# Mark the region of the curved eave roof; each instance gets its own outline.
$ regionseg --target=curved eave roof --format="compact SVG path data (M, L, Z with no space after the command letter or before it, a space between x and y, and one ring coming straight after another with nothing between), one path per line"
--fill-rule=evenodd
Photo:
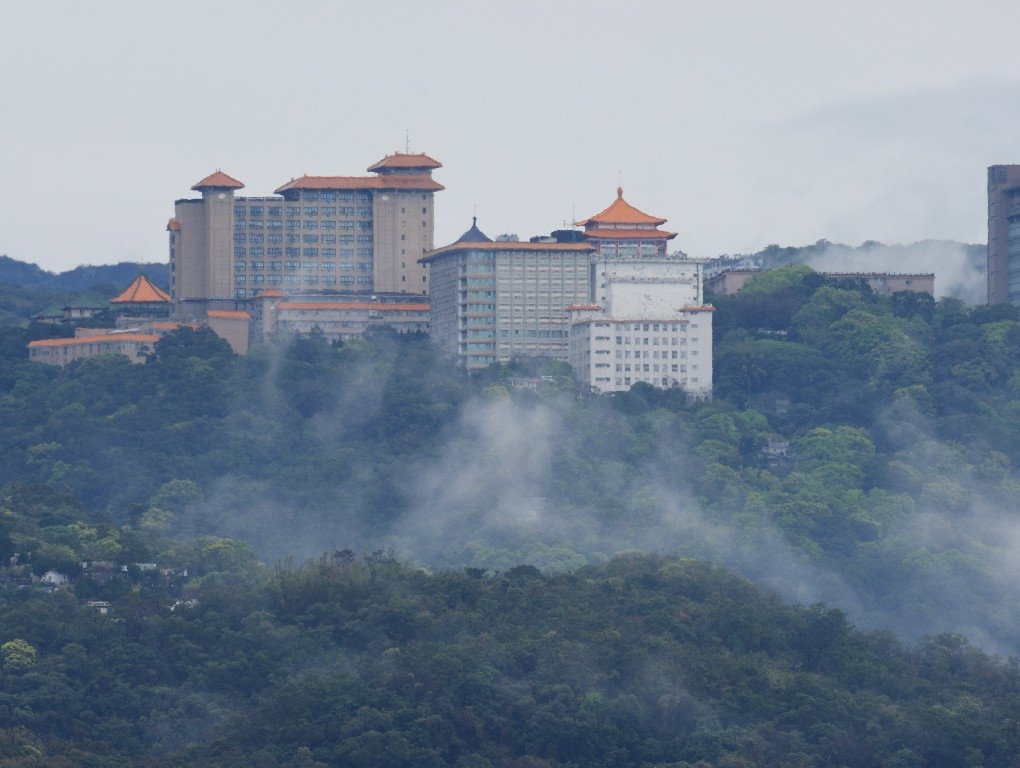
M622 196L622 188L617 188L618 197L611 205L599 213L584 220L576 222L577 226L585 226L598 223L615 224L652 224L658 226L663 224L668 220L646 214L628 203Z
M496 241L494 242L457 242L429 252L417 261L421 263L427 263L440 256L459 252L480 251L502 251L506 252L523 251L585 252L593 252L592 245L585 243L544 243Z
M168 303L172 301L171 297L146 278L144 274L140 274L122 293L111 299L109 303Z
M306 175L290 181L274 190L277 195L290 190L405 190L438 191L446 188L423 173L409 175L392 175L373 177L313 176Z
M217 170L191 187L192 190L199 191L206 189L224 188L225 189L240 189L245 186L242 182L219 170Z
M401 153L397 152L386 157L366 169L370 172L393 169L433 169L442 167L442 163L423 153Z

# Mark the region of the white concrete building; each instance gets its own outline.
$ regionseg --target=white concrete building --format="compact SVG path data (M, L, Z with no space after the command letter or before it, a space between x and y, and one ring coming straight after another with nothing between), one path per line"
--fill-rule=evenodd
M650 216L627 204L618 189L618 198L608 209L578 224L584 225L586 238L596 246L591 263L591 303L569 307L569 360L579 384L601 393L625 391L640 381L661 388L679 387L697 397L710 397L712 388L712 313L715 308L704 304L702 264L682 255L668 256L665 243L676 235L657 228L667 220Z

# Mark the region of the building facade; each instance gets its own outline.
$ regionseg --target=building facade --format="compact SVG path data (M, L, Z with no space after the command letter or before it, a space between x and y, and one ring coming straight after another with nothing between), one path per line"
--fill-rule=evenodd
M159 334L127 331L119 332L103 332L85 334L71 338L45 339L29 342L28 347L30 360L52 365L63 366L78 359L103 355L123 355L133 363L144 363L153 355L156 342L161 338Z
M418 260L434 246L434 193L444 188L432 178L432 171L442 164L425 154L395 153L369 167L372 176L301 176L278 187L273 196L245 197L236 194L244 184L219 170L192 186L201 198L176 200L174 217L168 222L171 292L176 316L200 315L210 308L221 310L238 309L237 302L248 301L269 287L291 294L320 291L375 292L428 295L428 268Z
M348 341L361 336L370 328L387 326L400 333L428 333L430 303L399 294L379 294L368 298L356 295L332 297L316 296L286 296L281 290L268 289L254 301L254 324L260 341L268 342L281 336L319 332L332 341Z
M676 234L659 229L666 220L643 213L626 202L619 188L616 201L605 210L579 223L595 247L590 266L590 290L588 302L569 307L569 361L580 386L601 393L626 391L639 381L661 388L679 387L697 397L710 397L712 388L712 307L703 302L703 264L680 254L668 255L666 245Z
M528 242L502 238L494 241L479 230L476 222L454 243L426 254L421 260L430 270L431 290L430 337L446 352L461 359L469 370L478 370L498 361L507 361L516 356L540 356L566 360L568 329L566 307L586 300L590 292L590 261L592 246L567 233Z
M860 280L866 282L874 293L885 296L890 296L898 292L928 293L934 296L935 273L893 273L849 272L845 273L821 272L824 276L837 280ZM718 273L704 280L704 287L713 293L721 295L732 295L738 293L748 281L763 270L759 269L730 269Z
M995 165L988 168L987 184L988 208L987 275L989 304L1006 303L1020 304L1020 165Z

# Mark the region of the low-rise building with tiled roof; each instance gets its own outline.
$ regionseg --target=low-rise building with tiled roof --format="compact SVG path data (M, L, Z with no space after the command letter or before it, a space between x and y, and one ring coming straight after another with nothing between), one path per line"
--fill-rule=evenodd
M429 329L429 302L402 294L379 294L367 296L357 294L286 296L277 291L267 291L254 302L256 333L261 340L268 341L295 334L320 333L330 341L348 341L360 337L371 328L388 327L399 333L427 333Z
M78 359L103 355L123 355L133 363L144 363L154 352L155 344L160 338L159 334L132 332L105 332L70 338L46 339L33 341L28 344L29 358L34 361L54 365L63 366Z

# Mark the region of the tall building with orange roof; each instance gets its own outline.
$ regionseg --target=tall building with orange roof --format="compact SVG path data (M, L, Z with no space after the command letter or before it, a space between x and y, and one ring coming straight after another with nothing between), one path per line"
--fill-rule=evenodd
M621 392L640 382L663 388L680 387L696 397L710 397L712 388L712 308L703 302L703 264L680 253L668 254L667 245L677 234L660 228L667 220L642 212L624 200L622 188L617 190L617 199L603 211L578 223L593 248L589 302L569 307L569 360L580 385L598 392Z
M434 193L444 188L431 175L442 164L424 153L407 152L390 154L368 168L371 176L300 176L276 188L274 195L257 197L237 196L244 183L219 170L192 186L202 197L176 200L174 217L168 222L172 296L177 314L199 316L210 308L235 311L266 289L278 289L293 295L325 291L428 295L428 268L417 260L434 246Z

